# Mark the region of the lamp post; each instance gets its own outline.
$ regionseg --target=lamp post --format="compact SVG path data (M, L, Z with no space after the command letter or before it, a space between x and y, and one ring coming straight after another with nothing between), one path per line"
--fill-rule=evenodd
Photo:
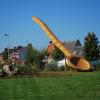
M9 53L10 45L10 38L9 34L4 34L4 36L8 38L8 59L9 61L9 57L10 51Z

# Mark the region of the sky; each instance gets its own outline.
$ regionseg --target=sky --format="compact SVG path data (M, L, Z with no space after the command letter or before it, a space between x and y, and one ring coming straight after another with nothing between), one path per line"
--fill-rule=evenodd
M86 37L87 33L90 32L94 32L97 36L100 41L100 0L0 0L0 51L1 53L4 49L4 48L8 47L12 48L12 47L20 45L25 46L29 43L32 43L34 47L38 49L45 48L47 47L48 43L50 40L46 34L42 30L32 19L32 16L36 16L42 19L50 28L57 37L62 41L70 41L78 39L82 42L80 43L84 43L84 37ZM9 36L9 40L8 38L4 36L4 34L8 34Z

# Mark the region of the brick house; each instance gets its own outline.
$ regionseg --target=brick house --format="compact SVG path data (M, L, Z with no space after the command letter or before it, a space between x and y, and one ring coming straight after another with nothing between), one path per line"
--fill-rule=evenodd
M52 52L55 50L56 46L51 42L53 41L50 41L47 48L47 55L48 53L47 57L48 59L52 59Z
M72 40L74 41L70 41L66 42L68 41L63 42L63 44L65 47L66 48L70 50L70 51L76 55L81 56L82 58L83 54L83 47L79 40ZM48 56L47 57L48 59L52 59L52 52L55 50L56 46L50 41L48 46L47 49Z

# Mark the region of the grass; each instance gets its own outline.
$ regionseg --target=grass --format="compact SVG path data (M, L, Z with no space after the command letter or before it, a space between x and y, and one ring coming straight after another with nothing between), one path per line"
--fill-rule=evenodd
M73 72L70 77L69 74L65 77L47 77L35 78L37 77L31 78L24 78L6 79L0 79L0 100L100 100L100 71L96 72L83 72L85 73L77 72ZM69 73L71 73L70 71Z

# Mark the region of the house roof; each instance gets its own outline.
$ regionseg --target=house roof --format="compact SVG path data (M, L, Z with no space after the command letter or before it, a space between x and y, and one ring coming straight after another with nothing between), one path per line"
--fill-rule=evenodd
M65 47L66 48L70 50L72 53L77 47L82 46L79 40L74 40L72 41L68 41L62 42ZM48 53L52 53L52 52L55 48L55 44L54 44L50 42L47 48Z
M81 46L82 46L79 40L72 40L74 41L70 41L66 42L68 41L63 42L63 43L66 49L67 47L72 53L76 47Z

